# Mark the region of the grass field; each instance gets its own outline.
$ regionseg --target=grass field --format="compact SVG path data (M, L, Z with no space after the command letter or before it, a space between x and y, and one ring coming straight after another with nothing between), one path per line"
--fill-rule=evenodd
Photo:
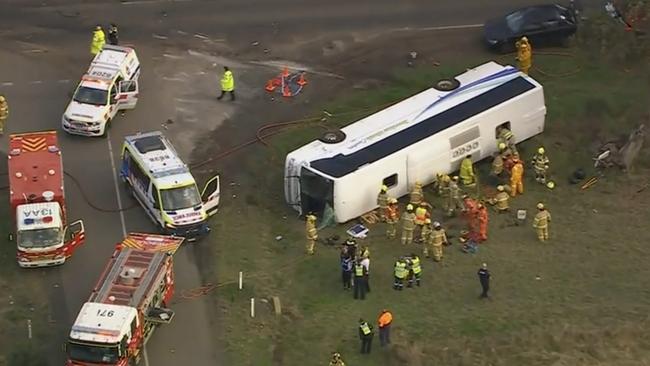
M421 246L403 247L395 240L385 240L383 224L372 226L370 236L363 242L371 247L371 292L365 301L353 301L351 293L341 290L338 249L320 244L314 257L304 255L304 222L284 204L282 176L285 153L314 139L323 129L319 126L296 129L271 140L271 148L255 147L240 165L241 176L233 178L237 184L224 187L223 208L214 223L213 241L217 263L213 273L224 284L215 294L220 311L228 361L230 365L327 365L331 352L340 351L348 365L633 365L650 363L647 311L650 301L647 279L650 275L647 223L650 205L649 190L636 193L646 185L650 156L644 149L629 178L612 170L591 189L583 191L567 182L568 175L579 166L589 171L597 141L627 134L649 107L648 74L594 62L594 58L575 51L579 56L536 55L533 76L544 85L548 111L545 133L521 145L520 151L527 160L541 143L545 146L552 163L551 174L558 186L553 192L535 183L528 171L525 195L511 202L513 209L521 208L533 213L537 201L545 202L553 216L550 243L538 244L530 221L518 226L512 217L490 215L489 240L475 255L461 253L457 243L446 249L444 263L424 262L422 287L399 292L392 290L392 266L397 256L421 251ZM342 96L341 102L325 107L332 113L382 105L406 97L427 87L438 78L454 75L485 60L466 60L449 67L397 71L394 82L389 87ZM381 308L390 308L395 316L392 347L380 350L376 336L372 355L360 356L356 325L360 316L374 323ZM492 301L480 301L476 271L482 262L487 262L493 274ZM334 234L342 235L350 224L321 231L321 239ZM281 297L283 315L273 315L271 296ZM346 124L360 117L353 114L328 122L330 126ZM442 220L454 235L462 225L458 220ZM258 299L255 319L249 317L250 297ZM244 271L244 289L240 291L235 286L238 271ZM488 168L485 162L479 168L484 176Z

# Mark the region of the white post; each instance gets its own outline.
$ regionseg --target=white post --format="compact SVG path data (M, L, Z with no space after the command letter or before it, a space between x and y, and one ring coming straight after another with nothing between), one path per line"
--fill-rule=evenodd
M249 299L251 300L250 313L250 315L253 319L255 316L255 302L254 298Z
M243 273L241 270L239 273L239 290L242 290L243 286Z
M31 319L28 319L27 321L28 335L28 339L32 339L32 324Z

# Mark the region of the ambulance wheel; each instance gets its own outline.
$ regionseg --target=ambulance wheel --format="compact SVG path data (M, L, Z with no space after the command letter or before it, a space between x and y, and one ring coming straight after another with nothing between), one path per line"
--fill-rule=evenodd
M336 130L332 131L328 131L322 134L320 138L318 139L322 142L332 144L341 142L341 141L345 140L346 136L341 130Z
M460 82L456 79L455 78L453 79L442 79L436 82L434 86L435 89L441 91L451 91L456 89L460 86Z

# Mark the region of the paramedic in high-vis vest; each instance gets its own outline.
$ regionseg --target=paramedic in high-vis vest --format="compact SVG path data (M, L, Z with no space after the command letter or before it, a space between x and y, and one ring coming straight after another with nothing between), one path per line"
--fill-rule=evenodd
M97 25L93 33L93 36L91 44L90 51L93 56L97 55L102 49L105 44L105 35L100 25Z
M224 72L220 81L221 85L221 95L216 99L221 100L226 93L230 93L231 101L235 101L235 94L234 90L235 88L234 77L232 71L228 67L224 66Z

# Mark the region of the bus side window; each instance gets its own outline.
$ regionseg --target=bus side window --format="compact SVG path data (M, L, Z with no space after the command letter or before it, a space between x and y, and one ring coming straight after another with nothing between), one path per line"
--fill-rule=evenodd
M510 131L512 131L511 127L511 123L508 121L497 126L495 130L495 139L498 139L499 137L499 133L501 129L501 128L505 128L509 130Z
M387 177L383 179L383 185L384 185L389 188L393 187L393 186L397 185L398 181L398 176L397 174L393 174L393 175Z
M150 193L150 197L153 201L153 205L155 207L153 208L160 209L160 205L158 191L157 187L153 184L151 184Z

